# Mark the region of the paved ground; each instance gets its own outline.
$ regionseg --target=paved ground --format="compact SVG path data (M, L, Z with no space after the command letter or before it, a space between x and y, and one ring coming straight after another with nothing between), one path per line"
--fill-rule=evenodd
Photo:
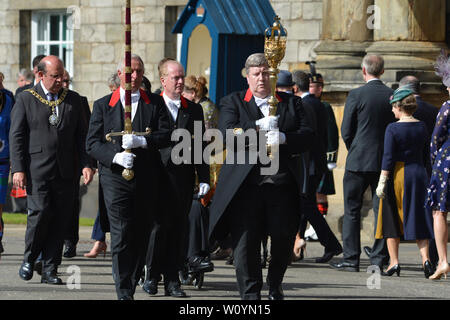
M362 254L361 272L357 273L342 272L331 269L327 264L316 264L313 259L321 254L323 250L318 242L308 242L306 260L292 264L288 269L283 286L287 300L310 299L445 299L450 299L450 279L435 281L425 279L420 264L420 257L416 245L411 243L402 243L400 249L400 259L402 267L401 276L377 278L376 274L367 273L368 259ZM5 251L0 260L0 300L116 300L111 271L111 257L108 250L106 258L87 259L82 256L93 246L90 239L91 227L80 227L80 242L78 248L78 256L72 259L64 259L59 271L66 285L56 286L40 284L40 277L36 274L28 283L18 277L18 270L22 260L25 227L17 225L6 225L4 240ZM201 290L188 286L183 287L191 298L183 299L183 303L210 300L239 300L235 279L234 268L225 264L224 261L215 261L215 271L205 274L205 283ZM163 290L160 285L158 294L151 297L137 287L135 300L169 300L163 296ZM74 270L80 270L80 289L73 288ZM267 298L267 286L263 290L263 299ZM263 271L265 277L267 270Z

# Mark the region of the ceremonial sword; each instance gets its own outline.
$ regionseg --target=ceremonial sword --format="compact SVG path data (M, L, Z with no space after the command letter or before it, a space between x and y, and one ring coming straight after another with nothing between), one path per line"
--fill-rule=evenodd
M125 25L125 100L124 123L124 131L120 132L111 132L106 135L106 140L110 142L112 141L111 137L116 136L122 136L126 134L132 134L140 136L146 136L150 134L151 130L147 127L145 132L133 132L132 129L131 112L132 114L131 99L131 91L132 87L131 82L131 76L132 72L131 67L131 0L126 0ZM125 168L122 173L123 178L130 182L134 177L134 173L133 169L127 169ZM126 149L125 152L131 153L131 149Z

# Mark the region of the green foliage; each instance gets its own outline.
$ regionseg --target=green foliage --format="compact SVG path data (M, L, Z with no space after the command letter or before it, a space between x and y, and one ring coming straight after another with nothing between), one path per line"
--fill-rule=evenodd
M25 225L27 221L27 215L22 213L10 213L4 212L2 216L5 224L21 224ZM80 226L93 226L95 220L91 218L85 218L81 217L80 220Z

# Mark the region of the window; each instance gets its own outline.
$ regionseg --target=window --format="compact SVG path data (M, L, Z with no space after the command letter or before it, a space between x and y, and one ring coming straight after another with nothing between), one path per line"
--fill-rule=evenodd
M31 34L32 38L31 55L31 59L40 54L49 55L56 55L63 61L66 69L72 77L73 73L73 30L67 27L67 20L69 16L65 11L36 11L32 13L32 30Z

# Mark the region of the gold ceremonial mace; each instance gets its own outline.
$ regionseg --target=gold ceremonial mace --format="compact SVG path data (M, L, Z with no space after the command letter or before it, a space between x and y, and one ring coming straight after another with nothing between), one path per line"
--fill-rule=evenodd
M269 65L269 77L271 84L271 95L268 100L269 106L269 116L276 116L278 100L276 97L276 84L279 72L278 67L285 54L286 48L287 30L281 26L279 17L275 15L273 26L266 29L265 32L265 38L264 53ZM273 155L270 144L267 147L269 157L273 160Z
M131 68L131 6L130 4L131 0L126 0L125 27L125 100L124 123L124 131L120 132L110 133L106 135L106 140L110 142L112 141L111 136L122 136L126 134L132 134L144 136L148 135L151 131L148 127L145 132L133 132L132 129L131 112L132 114L131 101L131 89L132 91L131 78L132 71ZM134 171L131 169L124 169L122 173L123 178L130 182L134 177ZM131 153L131 149L126 149L125 152Z

